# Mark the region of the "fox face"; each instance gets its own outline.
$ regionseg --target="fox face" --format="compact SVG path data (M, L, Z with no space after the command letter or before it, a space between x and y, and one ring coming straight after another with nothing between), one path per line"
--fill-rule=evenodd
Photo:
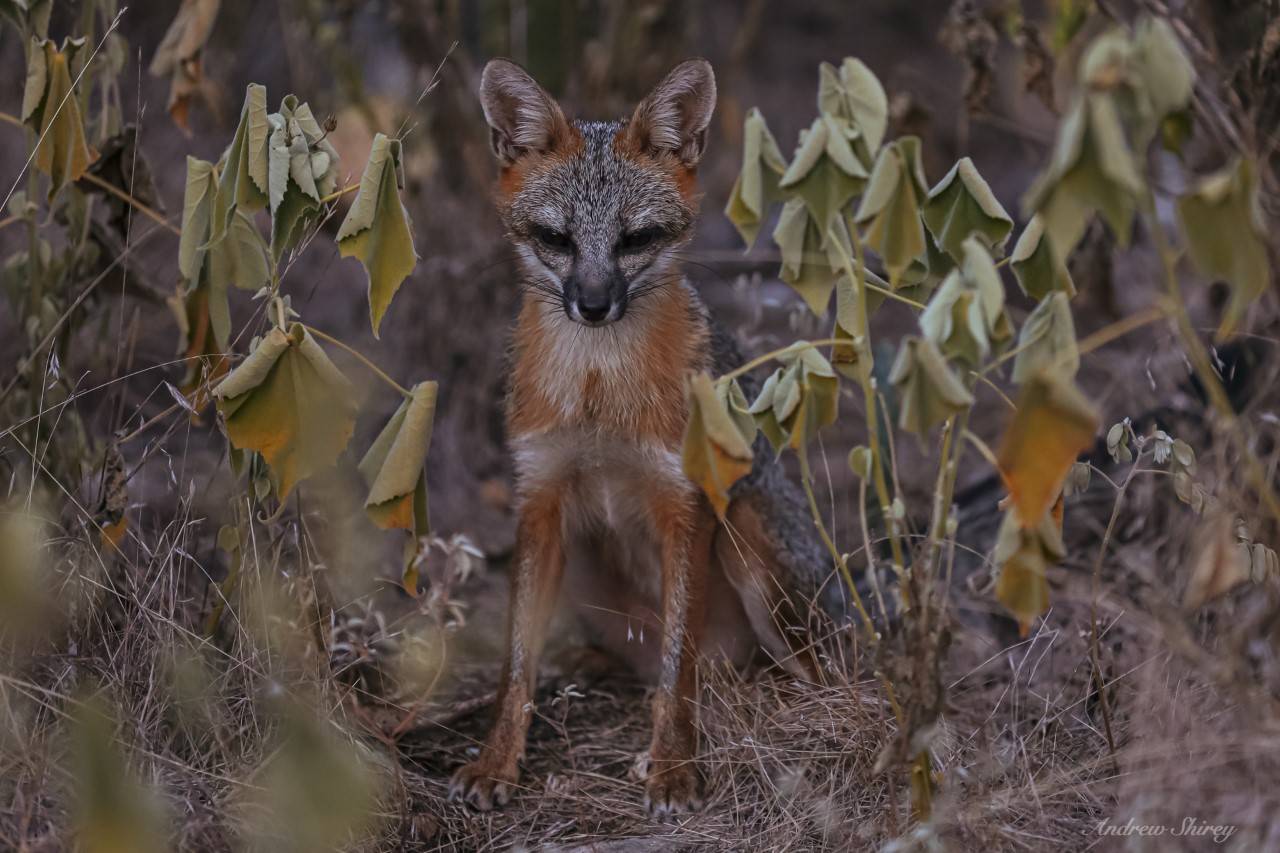
M675 252L690 239L697 210L694 171L705 146L706 132L715 103L715 80L708 62L692 59L677 66L638 107L629 119L610 122L568 121L557 103L521 67L505 60L493 60L484 68L480 98L491 130L491 144L502 168L497 201L506 229L516 248L527 292L549 310L584 326L603 326L620 321L646 296L674 282Z

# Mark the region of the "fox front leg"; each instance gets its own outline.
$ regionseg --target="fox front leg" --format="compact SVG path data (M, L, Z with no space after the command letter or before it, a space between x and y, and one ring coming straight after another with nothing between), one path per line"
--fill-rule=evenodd
M516 561L511 574L511 591L508 614L508 638L507 655L499 685L495 718L479 757L457 770L450 784L450 799L459 799L482 812L506 804L518 779L532 707L538 662L563 573L564 554L559 495L544 489L523 504L517 528Z
M650 763L645 789L645 808L652 814L663 816L701 808L701 777L695 760L697 749L697 690L696 667L706 608L706 590L716 519L704 499L681 495L666 495L651 502L653 517L660 535L663 624L661 672L653 707L653 732L650 750Z

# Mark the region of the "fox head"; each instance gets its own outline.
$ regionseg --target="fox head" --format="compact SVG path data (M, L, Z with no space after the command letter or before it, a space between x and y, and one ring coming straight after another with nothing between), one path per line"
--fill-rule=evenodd
M697 208L694 171L703 152L716 97L715 79L709 62L695 58L681 63L638 105L629 119L607 122L569 121L553 98L521 67L504 59L491 60L483 70L480 98L491 133L491 145L501 167L498 195L499 210L523 268L525 282L532 295L577 323L596 327L622 320L630 305L673 281L674 252L690 238Z

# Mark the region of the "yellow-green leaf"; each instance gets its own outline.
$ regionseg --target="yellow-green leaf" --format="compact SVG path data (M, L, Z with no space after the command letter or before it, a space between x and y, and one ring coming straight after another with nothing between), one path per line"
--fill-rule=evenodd
M754 245L769 205L782 197L778 184L787 164L760 111L753 107L744 120L742 169L735 182L725 212L749 248Z
M209 276L224 291L229 284L244 290L256 291L270 283L271 271L268 247L253 220L242 209L234 212L229 226L222 237L208 249Z
M782 261L779 277L794 289L817 316L822 317L826 312L834 286L836 273L831 264L828 253L823 248L823 239L805 203L800 199L791 199L784 205L772 236L780 250Z
M922 437L942 421L972 405L974 401L972 394L948 366L942 354L931 340L911 336L903 339L889 378L899 394L899 424L902 429Z
M893 288L898 287L908 266L927 249L919 205L928 191L920 159L920 143L916 137L901 137L881 150L855 216L856 223L867 225L866 241L881 257Z
M964 240L971 236L977 236L992 254L999 254L1013 226L1012 220L968 157L963 157L929 193L922 210L923 217L938 246L958 261L961 257L961 248Z
M1184 108L1190 103L1195 79L1195 70L1169 22L1161 17L1145 16L1137 25L1133 41L1135 63L1156 117L1161 118Z
M287 334L274 326L252 353L213 390L233 446L258 451L270 466L281 501L286 498L296 483L334 463L353 433L356 408L352 386L301 324L294 324Z
M1027 319L1020 332L1012 373L1013 382L1022 383L1044 370L1055 371L1068 378L1074 377L1079 367L1080 359L1068 296L1060 291L1054 291L1044 298Z
M90 697L74 707L71 745L76 765L74 775L77 811L74 848L89 853L157 853L166 850L164 816L155 794L135 777L118 747L114 722L100 697Z
M1009 511L1005 515L998 533L994 557L999 573L996 585L996 597L1018 621L1021 635L1025 638L1034 620L1049 609L1048 568L1066 556L1060 532L1052 515L1046 512L1038 523L1028 528L1021 525L1015 512Z
M213 164L188 155L186 162L186 180L183 203L182 232L179 238L178 267L184 279L193 284L197 282L204 264L207 243L212 221L212 209L217 190L217 177Z
M1230 334L1241 319L1250 303L1266 290L1270 274L1265 238L1265 226L1260 206L1253 164L1248 159L1241 158L1223 170L1203 180L1194 191L1178 200L1178 216L1193 261L1205 275L1226 281L1232 286L1232 295L1218 333L1223 337Z
M1017 410L1006 431L998 456L999 469L1011 496L1013 506L1023 527L1035 527L1042 520L1060 492L1064 479L1079 453L1088 448L1098 427L1098 419L1093 407L1068 379L1054 372L1036 374L1024 384L1017 403Z
M1045 239L1044 219L1038 214L1031 217L1015 245L1010 257L1010 265L1023 292L1034 299L1042 299L1053 290L1064 291L1069 297L1075 295L1076 290L1067 267L1049 240Z
M38 133L39 144L35 153L34 168L50 176L51 182L48 197L50 202L65 184L80 179L93 161L97 159L97 153L87 144L78 99L73 90L73 81L70 67L75 55L84 45L84 39L65 39L61 51L49 39L41 41L33 40L28 53L29 61L22 108L23 120Z
M430 381L417 384L411 389L410 397L401 404L370 447L358 466L370 490L364 506L371 517L380 528L410 530L417 536L427 535L426 494L424 467L431 438L437 394L437 382Z
M997 270L985 246L974 236L963 241L961 249L962 264L949 273L920 316L920 325L925 337L936 344L947 357L957 359L971 368L977 368L997 347L1001 347L1013 337L1012 325L1004 309L1004 290Z
M751 471L753 456L749 438L743 434L734 415L728 411L708 374L699 372L689 379L690 415L683 441L682 462L685 475L704 492L718 517L723 518L729 502L729 491L732 485Z
M417 258L414 249L408 215L399 198L400 143L380 133L375 136L369 159L362 177L357 195L338 232L338 245L342 257L356 256L364 265L368 275L370 314L373 331L376 338L385 312L400 285L415 267Z

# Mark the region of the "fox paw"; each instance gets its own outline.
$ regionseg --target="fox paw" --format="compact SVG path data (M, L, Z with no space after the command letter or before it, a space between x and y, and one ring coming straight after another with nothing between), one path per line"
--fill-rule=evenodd
M645 807L649 814L658 817L666 817L700 810L703 806L701 778L693 761L685 761L678 763L668 763L664 769L658 770L659 762L651 763L645 785Z
M496 768L482 758L460 767L454 774L450 782L449 797L450 801L459 801L483 813L506 805L518 780L518 773Z

